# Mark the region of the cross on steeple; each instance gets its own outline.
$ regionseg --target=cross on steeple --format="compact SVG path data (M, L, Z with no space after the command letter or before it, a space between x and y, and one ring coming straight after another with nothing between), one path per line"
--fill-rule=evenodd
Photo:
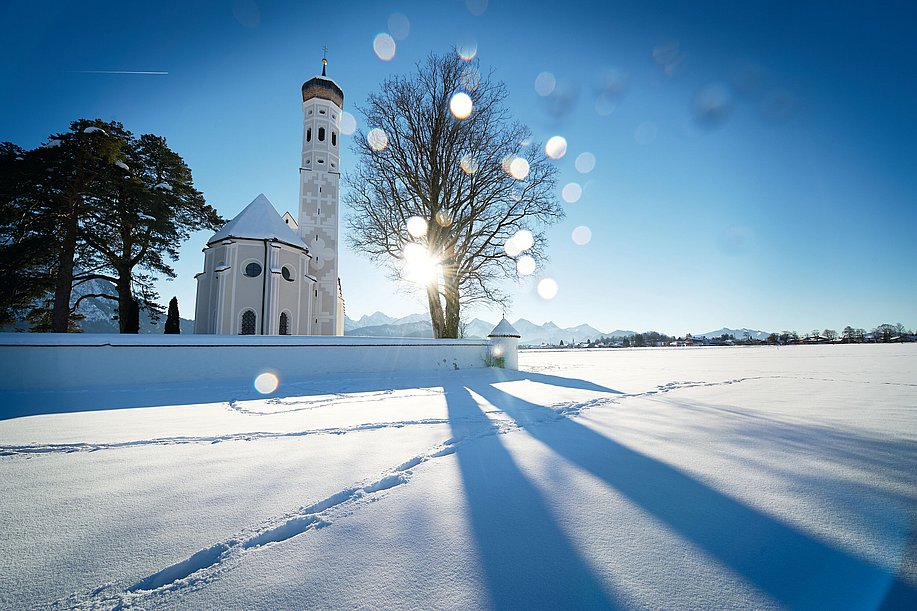
M327 51L328 49L326 45L322 47L323 51L322 66L323 64L322 72L322 76L326 76L327 56Z

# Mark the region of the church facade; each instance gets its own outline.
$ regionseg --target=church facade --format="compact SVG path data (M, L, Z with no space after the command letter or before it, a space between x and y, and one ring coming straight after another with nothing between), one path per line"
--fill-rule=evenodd
M300 190L297 218L288 212L281 217L263 193L210 238L204 250L204 271L197 275L197 293L195 311L195 333L274 335L343 335L344 310L338 270L338 233L340 165L340 125L344 94L339 85L325 75L327 62L324 58L322 74L309 80L302 86L303 144L299 174Z

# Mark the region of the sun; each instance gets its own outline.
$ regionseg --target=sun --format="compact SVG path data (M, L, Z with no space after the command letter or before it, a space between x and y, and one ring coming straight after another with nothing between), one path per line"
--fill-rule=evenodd
M420 286L426 287L437 283L440 277L442 269L440 262L423 245L411 242L405 245L403 252L404 265L402 274L404 279Z

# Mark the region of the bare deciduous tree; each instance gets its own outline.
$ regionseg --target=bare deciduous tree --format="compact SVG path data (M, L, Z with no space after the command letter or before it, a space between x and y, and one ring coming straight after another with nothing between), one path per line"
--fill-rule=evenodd
M350 245L389 270L394 278L403 276L407 253L420 246L435 271L424 282L435 337L458 337L461 306L475 301L504 302L507 298L498 281L517 277L516 250L503 246L521 230L530 231L533 239L524 254L543 261L545 240L540 228L564 217L555 193L555 169L539 145L532 143L529 129L513 120L504 104L507 94L505 86L490 75L479 75L477 62L466 62L454 54L432 55L417 64L414 74L388 78L361 109L371 131L357 133L355 148L360 160L355 170L346 177ZM450 102L456 93L466 93L472 104L470 115L460 120L464 112L451 113ZM426 232L408 232L407 221L416 215L426 221Z

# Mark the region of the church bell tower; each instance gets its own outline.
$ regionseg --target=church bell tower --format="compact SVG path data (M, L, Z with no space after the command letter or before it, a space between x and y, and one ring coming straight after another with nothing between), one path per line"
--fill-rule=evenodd
M304 121L302 154L300 170L299 232L309 249L311 257L310 271L317 281L314 288L311 326L313 335L343 335L343 304L339 289L338 262L338 237L340 158L340 124L343 105L343 92L339 85L326 76L327 58L322 58L322 75L310 79L303 84L302 91Z

